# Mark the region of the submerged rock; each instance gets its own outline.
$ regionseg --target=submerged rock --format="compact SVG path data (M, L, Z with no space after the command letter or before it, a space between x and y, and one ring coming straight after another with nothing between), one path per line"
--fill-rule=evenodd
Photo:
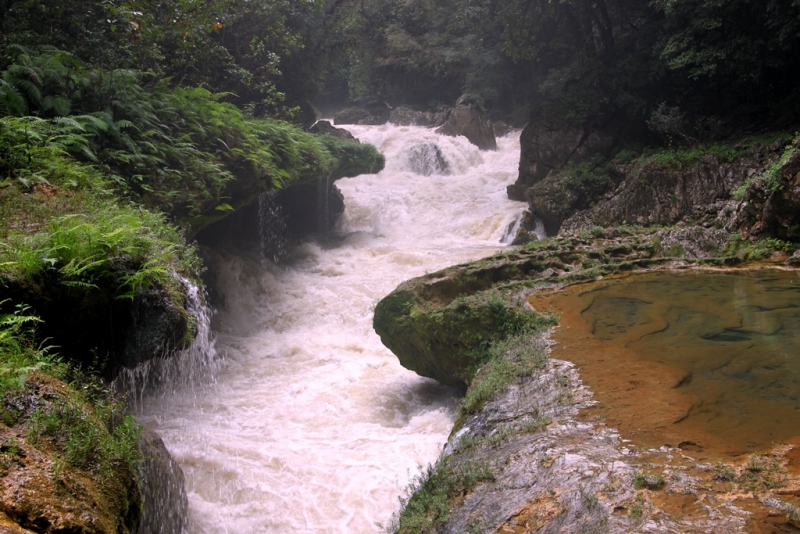
M440 147L431 142L427 142L411 147L408 151L408 160L412 171L417 174L428 176L434 174L441 175L445 175L449 174L449 165Z

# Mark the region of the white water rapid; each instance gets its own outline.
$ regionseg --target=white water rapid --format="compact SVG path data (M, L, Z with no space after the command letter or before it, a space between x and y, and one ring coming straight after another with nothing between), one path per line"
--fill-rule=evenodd
M454 392L402 368L371 328L374 305L404 280L499 251L506 228L522 214L526 204L507 200L505 187L516 179L519 156L518 135L499 139L497 152L481 152L463 138L442 137L425 128L388 126L347 127L359 140L373 144L387 157L386 169L378 174L338 180L347 207L338 228L345 238L331 249L309 242L293 252L286 266L264 268L257 260L223 258L213 264L226 302L218 314L217 348L226 358L214 381L203 386L144 400L139 420L157 431L185 472L189 497L188 533L367 533L379 531L398 507L398 497L420 466L436 461L453 423Z

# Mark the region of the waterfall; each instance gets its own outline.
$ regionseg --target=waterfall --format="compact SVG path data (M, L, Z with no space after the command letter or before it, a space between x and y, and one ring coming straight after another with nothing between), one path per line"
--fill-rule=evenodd
M525 203L507 200L506 187L516 179L519 154L518 138L501 137L497 152L482 152L462 138L442 137L423 127L348 126L361 141L374 144L388 159L382 173L337 180L347 206L338 223L336 245L307 242L290 251L279 267L250 257L214 256L210 268L216 276L215 347L226 355L223 364L201 388L170 388L158 396L144 393L138 418L146 427L157 431L184 471L189 502L187 534L222 533L370 533L379 530L375 523L388 523L405 488L421 466L436 460L452 427L456 392L402 368L371 328L374 305L405 279L501 251L503 232L525 210Z
M139 413L146 397L177 390L186 391L212 383L221 363L216 350L216 343L211 327L211 311L206 304L206 299L197 284L177 274L172 273L184 287L188 298L187 305L191 326L195 332L194 338L187 348L182 350L165 354L143 363L133 369L123 368L112 384L112 390L126 398L135 413Z

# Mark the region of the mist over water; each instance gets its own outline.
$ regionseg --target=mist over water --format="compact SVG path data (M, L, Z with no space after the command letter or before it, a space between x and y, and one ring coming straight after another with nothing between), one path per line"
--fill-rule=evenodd
M388 126L347 128L363 142L372 143L387 156L386 169L378 174L338 180L347 207L337 231L340 242L326 249L311 241L297 248L281 266L263 266L256 251L252 259L220 255L211 260L224 303L216 313L216 347L226 360L214 379L204 385L144 400L139 421L158 431L186 474L189 499L189 533L362 533L379 531L376 523L386 524L397 507L400 494L421 465L436 461L453 423L454 391L402 368L371 328L374 305L404 280L451 265L489 255L501 249L504 234L525 209L525 203L507 200L505 187L516 179L519 154L518 136L498 139L498 152L481 152L464 139L439 136L425 128Z

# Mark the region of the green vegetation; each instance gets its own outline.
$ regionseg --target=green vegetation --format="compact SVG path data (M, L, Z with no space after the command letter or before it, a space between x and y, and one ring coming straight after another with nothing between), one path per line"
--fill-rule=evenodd
M40 321L23 305L12 314L0 315L0 422L7 427L26 428L28 445L55 449L57 458L68 466L98 473L103 479L121 475L128 480L136 480L141 457L138 448L140 428L126 411L125 405L113 397L98 380L67 364L51 354L51 349L35 346L33 340L33 326ZM50 394L27 392L26 387L31 379L42 383L35 392L43 388L52 389ZM57 379L57 383L70 382L70 388L60 388L43 379L44 375ZM5 453L9 452L9 446L5 445ZM18 401L27 398L25 402Z
M401 511L393 519L391 524L383 530L387 532L399 534L416 534L433 531L447 520L453 500L459 496L465 494L480 483L493 480L494 476L490 466L484 463L459 463L450 458L444 458L434 466L430 465L417 476L405 490L406 497L400 497Z
M691 145L738 131L741 126L791 124L799 120L796 75L786 79L786 72L797 72L799 5L785 0L772 0L756 3L707 0L632 2L617 0L544 2L537 0L500 0L483 4L467 0L448 0L434 3L368 0L363 2L330 2L328 43L335 52L327 63L325 97L335 101L384 101L431 107L439 103L452 104L461 93L477 95L495 115L523 124L530 117L549 124L566 122L579 126L624 126L629 140Z
M800 246L796 243L785 241L775 238L767 238L757 241L742 240L738 234L732 234L723 252L724 256L735 256L740 258L744 261L757 261L766 259L776 252L781 252L790 254L797 250Z
M459 406L458 417L476 410L518 378L529 377L536 371L545 367L547 359L547 349L541 342L537 342L533 339L534 331L528 331L491 343L482 359L487 362L474 377L471 382L466 394ZM539 329L543 329L556 323L555 318L549 317L546 325L537 325Z
M655 475L650 474L643 470L637 470L634 474L633 480L635 489L647 489L654 490L662 488L665 484L666 480L663 474Z
M764 172L749 179L735 190L731 197L737 200L743 200L748 190L755 183L759 182L764 185L763 189L770 194L780 190L784 185L780 176L780 171L798 150L795 146L791 145L786 147L780 159L776 162L768 166Z
M29 309L19 304L14 313L0 315L0 353L2 357L0 361L0 397L19 391L24 385L28 376L32 372L42 372L61 379L66 376L67 368L58 358L51 356L49 347L36 347L31 339L34 326L41 320L37 317L29 314ZM3 422L7 421L7 413L3 410Z

